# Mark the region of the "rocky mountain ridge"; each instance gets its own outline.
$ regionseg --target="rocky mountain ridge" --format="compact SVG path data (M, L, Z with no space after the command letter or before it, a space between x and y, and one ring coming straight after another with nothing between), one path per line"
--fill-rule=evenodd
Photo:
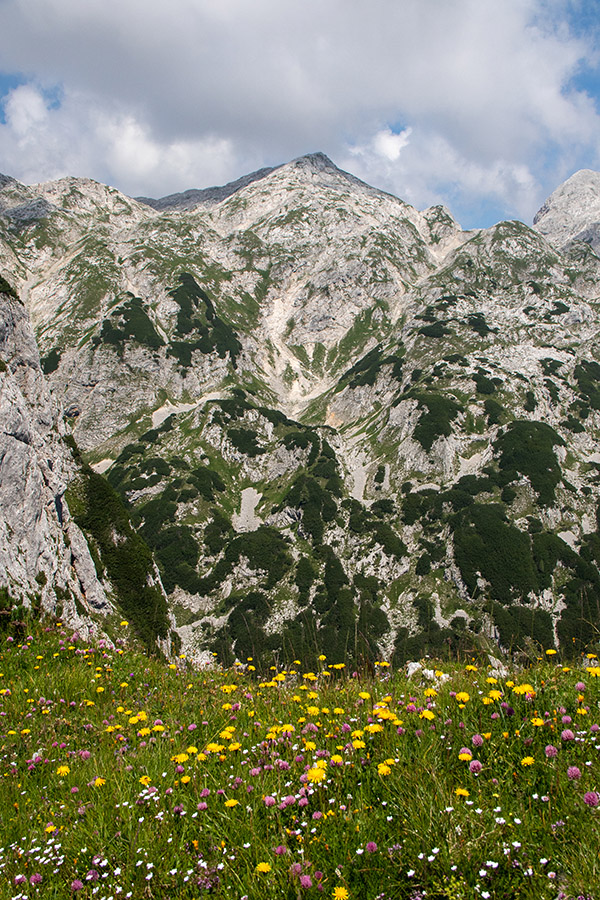
M463 232L444 207L420 211L345 174L320 153L239 180L212 195L190 192L152 207L96 183L74 178L28 188L7 177L0 178L0 265L30 312L48 382L65 418L62 426L85 454L81 467L71 472L66 504L87 535L95 565L115 603L140 601L152 633L199 658L206 652L268 660L275 653L309 659L325 645L332 657L396 658L471 646L582 645L595 638L600 617L600 539L598 535L600 370L598 340L600 269L594 237L600 198L600 174L578 172L546 202L532 227L509 221L481 231ZM146 560L133 592L123 579L126 551L114 562L117 545ZM89 513L99 495L120 524L119 540Z

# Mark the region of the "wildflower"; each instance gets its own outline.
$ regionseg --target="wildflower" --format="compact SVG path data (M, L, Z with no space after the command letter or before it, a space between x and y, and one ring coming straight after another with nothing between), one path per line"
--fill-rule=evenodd
M525 767L533 765L535 761L533 757L529 756L525 757L521 760L521 765Z
M272 807L276 805L276 800L274 797L267 795L264 799L264 803L266 807Z
M477 775L481 772L483 767L481 762L475 759L470 762L469 768L471 773Z
M101 777L96 777L93 783L94 786L97 787L103 786L106 782L106 779L105 779Z
M558 754L558 749L554 745L550 744L546 746L544 751L547 758L555 758Z
M473 746L478 747L482 746L483 744L483 738L480 734L476 733L478 734L474 734L471 740Z
M326 776L325 771L321 768L315 767L310 769L307 773L307 780L312 783L318 783L324 780Z
M256 865L255 870L258 873L269 873L271 870L271 865L266 862L261 862Z
M600 796L597 792L593 791L589 791L585 793L583 799L585 804L591 807L597 807L600 803Z
M468 748L464 747L459 752L458 758L463 761L471 761L473 757L472 751Z
M458 703L460 703L464 704L468 702L470 698L470 695L466 692L463 691L461 692L456 693L455 698L456 699Z
M301 887L306 888L311 888L313 883L311 877L305 874L300 876L300 883Z
M70 773L70 767L67 765L62 765L57 768L57 774L60 776L64 776Z
M39 873L35 873L30 876L29 882L33 885L41 883L42 879L42 875Z
M372 853L376 852L378 848L376 843L372 841L369 842L368 841L365 848L368 853Z
M570 766L567 770L567 777L571 780L578 780L581 776L581 770L576 766Z
M469 797L469 791L463 788L458 787L460 788L455 789L455 795L461 797Z
M378 774L381 776L386 776L390 774L391 770L390 766L384 763L379 763L377 769L378 767Z
M564 741L570 741L574 740L575 736L572 730L570 729L566 729L561 732L561 739Z
M225 803L225 807L232 808L238 805L239 801L235 799L228 799Z
M84 888L84 884L79 879L75 879L71 884L71 890L74 892L81 890Z
M349 896L348 890L344 887L340 886L336 886L333 891L332 896L335 900L346 900Z

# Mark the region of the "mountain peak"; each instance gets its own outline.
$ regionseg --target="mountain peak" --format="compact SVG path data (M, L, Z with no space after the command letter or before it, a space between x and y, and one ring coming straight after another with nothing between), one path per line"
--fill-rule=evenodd
M545 202L535 216L533 222L536 229L555 245L562 246L573 240L585 241L596 249L600 248L600 173L589 169L583 169L576 172L553 192Z

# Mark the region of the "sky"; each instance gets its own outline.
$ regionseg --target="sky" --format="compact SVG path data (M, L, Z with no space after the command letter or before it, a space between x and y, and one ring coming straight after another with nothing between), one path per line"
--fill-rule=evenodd
M159 197L169 193L225 183L264 166L278 165L310 152L323 151L340 167L422 209L443 202L464 227L485 227L508 217L531 223L535 212L554 189L579 168L600 169L600 0L168 0L0 0L0 171L28 184L70 175L93 178L135 196Z

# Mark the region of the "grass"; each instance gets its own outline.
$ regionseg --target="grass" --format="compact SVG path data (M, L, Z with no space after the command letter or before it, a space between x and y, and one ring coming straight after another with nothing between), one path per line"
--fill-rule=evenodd
M375 900L431 898L531 898L600 897L599 826L600 666L585 655L567 667L552 650L503 677L478 659L439 665L431 660L411 678L380 661L361 674L321 657L317 672L273 667L261 676L248 659L230 669L194 668L181 658L171 663L142 655L129 643L129 626L123 622L115 644L89 642L48 620L3 633L0 660L0 800L3 816L0 856L0 897L195 898L206 895L223 898L357 898Z

